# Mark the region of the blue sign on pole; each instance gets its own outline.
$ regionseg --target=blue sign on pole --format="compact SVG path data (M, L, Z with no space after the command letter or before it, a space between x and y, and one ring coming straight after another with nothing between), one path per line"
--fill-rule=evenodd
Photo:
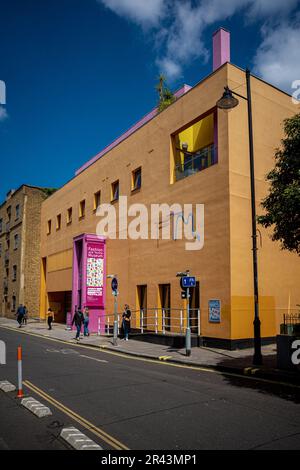
M181 284L182 288L187 288L196 287L196 278L191 276L186 276L181 278L182 283Z
M118 282L117 278L113 278L111 282L111 287L113 292L116 292L118 288Z

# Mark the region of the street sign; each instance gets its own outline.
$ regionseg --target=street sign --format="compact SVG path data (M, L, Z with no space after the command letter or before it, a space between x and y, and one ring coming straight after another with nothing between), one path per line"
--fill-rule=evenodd
M196 278L192 276L181 277L181 287L184 289L189 288L196 287Z
M111 287L113 292L117 292L118 286L118 282L117 278L114 277L111 282Z

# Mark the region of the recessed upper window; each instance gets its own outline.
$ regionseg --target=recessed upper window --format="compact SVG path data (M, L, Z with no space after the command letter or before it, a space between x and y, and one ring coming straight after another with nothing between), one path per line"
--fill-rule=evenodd
M58 214L56 218L56 230L60 230L61 228L61 214Z
M17 204L15 210L15 216L16 220L19 219L20 215L20 206L21 205Z
M17 249L19 246L19 236L20 235L16 234L14 236L14 249Z
M215 113L213 112L200 119L189 126L173 135L174 163L174 176L173 181L177 181L201 171L216 163L216 154L215 149L217 144L215 141Z
M94 193L94 197L93 206L94 211L96 211L99 206L100 206L101 202L101 193L100 191L96 191L98 192Z
M16 281L17 277L17 266L15 265L13 265L13 269L12 278L13 281Z
M72 222L72 207L71 207L67 209L67 224L71 224Z
M85 216L85 200L81 200L83 201L80 201L79 206L79 218L84 218Z
M118 180L113 183L112 182L111 189L111 201L118 201L119 199L119 180Z
M7 207L7 215L9 222L11 219L11 206Z
M132 172L132 191L136 190L141 188L142 178L142 176L141 167Z
M52 226L51 219L47 221L47 235L50 235L51 234L51 230Z

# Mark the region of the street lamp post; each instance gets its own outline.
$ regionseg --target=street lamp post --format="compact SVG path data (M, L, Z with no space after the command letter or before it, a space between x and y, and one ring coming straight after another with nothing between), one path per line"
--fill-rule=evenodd
M253 365L262 365L261 340L261 324L259 316L258 284L257 250L257 239L256 216L255 193L255 182L254 159L253 133L252 114L251 83L251 74L249 69L247 69L246 74L247 98L233 91L226 87L222 98L217 101L217 107L221 109L231 109L235 107L239 104L239 100L232 95L235 95L247 101L248 117L249 150L250 170L251 198L251 209L252 231L252 251L253 273L254 297L254 348Z
M190 318L190 312L189 303L190 293L190 289L188 286L186 289L187 310L187 318L186 333L185 338L186 356L190 356L191 354L191 339ZM189 274L189 270L186 270L186 272L178 272L176 276L182 278L191 276Z

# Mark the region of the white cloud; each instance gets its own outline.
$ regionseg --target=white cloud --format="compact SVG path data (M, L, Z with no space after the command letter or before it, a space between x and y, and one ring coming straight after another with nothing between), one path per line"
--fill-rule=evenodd
M266 24L263 31L263 40L256 57L256 71L266 79L275 83L272 74L276 74L279 86L287 86L288 80L292 81L297 68L295 57L297 50L294 46L295 41L299 38L297 30L283 25L288 21L288 17L298 4L300 0L142 0L97 0L120 16L132 21L146 29L151 36L157 56L156 63L160 70L172 81L180 77L184 66L196 58L206 63L209 57L209 52L206 48L203 39L206 28L214 24L218 27L219 23L228 19L238 13L243 21L249 22L262 21ZM281 30L284 34L281 38L275 33ZM274 23L280 25L278 29L274 31ZM276 58L276 47L280 48ZM292 33L290 38L284 35ZM277 46L273 45L276 37ZM282 79L278 80L281 73Z
M283 89L292 94L292 82L296 80L300 80L300 64L299 55L300 33L300 23L293 24L283 23L278 28L265 27L263 31L263 41L258 50L254 59L255 66L254 70L258 75L263 77L267 81Z
M0 122L4 121L7 117L8 119L8 115L6 109L4 107L0 106Z
M167 2L164 0L96 0L120 16L124 16L133 21L143 26L152 26L157 25L161 18L165 16L167 9Z
M182 75L182 67L177 63L172 60L165 57L166 58L160 59L159 58L156 62L161 73L168 78L168 80L172 81L176 79Z

